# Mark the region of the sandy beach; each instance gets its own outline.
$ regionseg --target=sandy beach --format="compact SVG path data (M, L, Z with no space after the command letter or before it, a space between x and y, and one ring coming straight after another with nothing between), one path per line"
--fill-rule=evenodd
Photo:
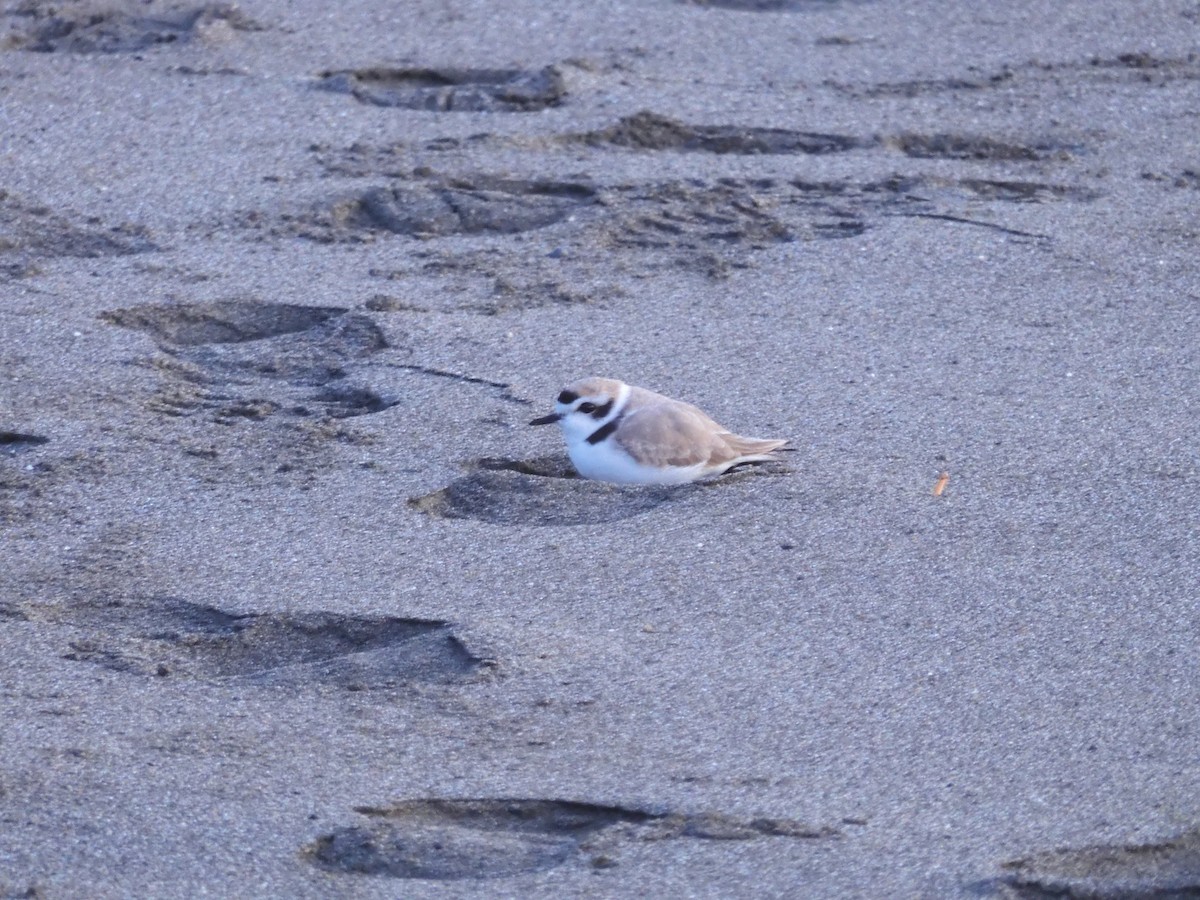
M233 897L1196 897L1200 892L1200 7L1195 0L957 3L872 0L320 3L19 2L0 11L0 898ZM741 434L792 439L785 461L678 488L615 486L574 478L557 428L530 428L564 385L587 375L611 376L689 401Z

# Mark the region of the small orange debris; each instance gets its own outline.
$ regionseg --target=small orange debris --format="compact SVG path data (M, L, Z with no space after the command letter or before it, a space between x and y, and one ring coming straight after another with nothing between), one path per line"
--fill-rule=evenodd
M933 495L940 498L948 484L950 477L949 472L942 472L939 477L933 489Z

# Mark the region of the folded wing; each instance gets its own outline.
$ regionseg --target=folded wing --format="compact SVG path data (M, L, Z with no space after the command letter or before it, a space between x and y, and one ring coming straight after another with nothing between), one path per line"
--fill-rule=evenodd
M771 458L767 454L785 444L786 440L762 440L743 437L730 433L698 409L686 403L668 403L642 407L625 416L615 436L619 445L636 458L650 465L686 467L701 465L719 467L737 462Z

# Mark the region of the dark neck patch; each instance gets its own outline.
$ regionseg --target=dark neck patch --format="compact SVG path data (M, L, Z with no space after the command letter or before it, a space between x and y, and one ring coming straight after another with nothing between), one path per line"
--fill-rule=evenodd
M597 429L586 438L587 443L594 445L606 439L616 430L620 416Z
M579 395L569 390L563 390L557 398L558 403L565 405L569 405L578 399Z

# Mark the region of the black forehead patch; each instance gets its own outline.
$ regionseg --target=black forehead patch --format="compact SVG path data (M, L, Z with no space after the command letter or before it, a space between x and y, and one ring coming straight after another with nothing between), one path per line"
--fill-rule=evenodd
M558 403L565 405L569 405L579 398L579 395L574 392L567 390L563 390L559 395L557 399Z

